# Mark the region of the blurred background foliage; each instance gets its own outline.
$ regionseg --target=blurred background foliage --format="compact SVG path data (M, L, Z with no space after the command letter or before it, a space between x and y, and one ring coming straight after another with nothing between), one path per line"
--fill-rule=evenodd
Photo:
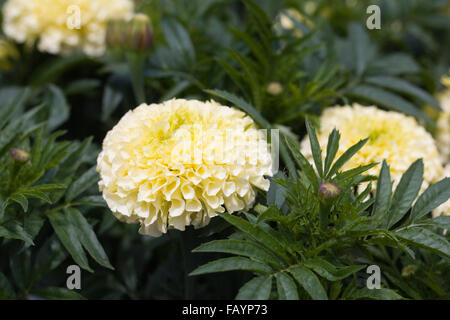
M118 223L101 201L96 183L95 160L105 135L123 114L137 105L127 63L122 56L111 53L94 60L83 55L57 56L39 53L36 48L13 44L5 40L0 45L0 97L2 102L0 158L2 221L11 220L14 224L0 231L0 298L49 298L176 299L217 299L234 297L241 286L252 277L250 273L234 273L193 277L186 276L196 267L222 254L193 255L189 252L201 243L229 235L233 230L220 218L202 230L172 231L159 239L138 235L137 226ZM308 0L259 0L255 1L219 0L136 0L137 10L151 17L154 35L153 46L142 69L147 103L156 103L175 97L209 99L213 97L207 88L233 93L253 105L270 124L295 141L305 134L305 116L314 122L323 108L335 104L356 102L372 104L413 115L433 133L435 113L440 107L432 95L441 89L439 79L450 67L450 0L444 0ZM74 261L83 267L82 289L76 292L65 289L66 267ZM381 7L381 30L368 30L365 26L367 16L366 9L371 3ZM23 164L16 173L9 153L10 147L20 147L31 154L30 163ZM67 223L68 216L77 220L85 238L76 240L65 228L58 233L58 227ZM25 174L13 190L6 183L12 174Z

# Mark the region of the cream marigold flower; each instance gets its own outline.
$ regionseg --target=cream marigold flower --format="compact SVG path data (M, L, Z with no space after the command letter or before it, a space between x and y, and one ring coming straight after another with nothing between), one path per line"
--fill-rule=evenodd
M249 209L255 201L255 187L265 190L269 188L269 181L263 177L272 175L272 163L264 133L257 129L252 119L244 113L234 108L222 106L215 102L202 102L195 100L174 99L160 104L142 105L127 113L107 135L103 143L103 149L97 160L97 169L101 177L99 186L108 205L117 218L126 222L141 224L140 233L159 236L170 228L184 230L185 226L192 225L196 228L204 226L219 212L235 212Z
M439 181L442 177L443 169L439 159L439 154L434 140L430 134L411 117L395 112L382 110L372 106L362 106L357 103L352 106L338 106L326 109L320 119L321 128L318 137L322 149L326 149L328 136L334 128L340 131L341 137L338 153L338 157L351 146L362 139L369 138L365 146L343 166L345 170L375 162L381 162L385 159L390 166L391 176L395 185L399 182L402 175L415 160L422 157L424 164L424 182L422 186L422 192L429 184ZM301 152L312 161L312 154L308 139L306 137L301 144ZM369 170L367 174L378 175L382 166L378 165Z
M106 24L109 19L127 19L131 17L134 7L133 0L8 0L3 7L3 29L6 35L17 42L31 44L37 42L37 46L40 51L55 54L65 54L80 50L91 56L98 56L103 54L105 50L105 34Z
M450 200L448 200L433 211L433 217L436 217L441 215L450 216ZM444 177L442 178L449 177L450 179L450 164L447 164L444 169Z
M439 117L437 121L437 125L436 138L438 148L441 154L441 159L444 164L450 163L450 77L443 77L442 82L444 84L448 87L447 89L437 95L438 100L442 109L442 112L440 112Z

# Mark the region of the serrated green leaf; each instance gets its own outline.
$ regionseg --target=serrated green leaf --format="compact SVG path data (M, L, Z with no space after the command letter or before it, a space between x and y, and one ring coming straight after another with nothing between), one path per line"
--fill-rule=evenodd
M365 267L364 265L357 265L342 267L337 267L322 258L317 257L315 258L309 259L303 262L303 265L313 270L314 272L330 281L335 281L344 279L355 273L359 271Z
M256 243L248 241L242 240L217 240L205 243L191 251L194 252L215 252L228 253L247 257L256 259L270 264L274 264L281 267L278 261L277 262L278 258L269 251Z
M361 140L352 146L343 153L336 161L331 168L327 176L327 178L332 178L334 174L336 174L348 160L354 156L365 144L368 140L369 139L363 139L365 140Z
M66 121L69 117L70 108L64 95L63 91L58 87L52 84L49 86L50 94L48 100L49 114L48 125L51 131L52 130L59 126Z
M28 201L26 197L21 193L13 193L9 198L10 200L15 202L19 204L22 208L24 212L27 212L28 208Z
M220 216L229 223L255 240L258 241L282 258L286 262L292 261L290 257L286 251L287 249L285 245L281 243L278 239L260 227L249 222L241 218L231 215L227 213L225 214L219 213Z
M102 106L102 112L101 119L102 121L106 121L117 108L120 104L123 99L123 94L119 91L118 90L113 88L109 85L106 85L104 89L103 95Z
M447 257L450 257L450 243L443 237L427 229L418 227L415 227L407 227L396 232L394 232L394 235L399 238L404 240L408 243L415 246L421 247Z
M427 103L434 107L438 110L441 110L439 104L434 97L424 90L411 84L408 82L399 78L394 77L390 76L373 76L365 79L365 82L379 86L396 91L401 93L410 95L415 97L422 101L422 102Z
M297 265L289 268L289 272L293 275L294 279L300 284L311 297L312 299L317 300L328 300L328 298L324 288L316 275L309 269L305 267Z
M9 220L0 225L0 237L2 237L12 239L16 239L21 240L27 243L27 244L34 245L33 240L30 236L17 221Z
M51 224L61 242L70 254L76 263L82 268L88 271L93 272L93 270L89 266L88 260L84 251L81 243L78 237L77 232L70 222L64 215L59 212L53 211L47 213Z
M306 126L309 139L313 157L316 168L318 173L320 177L323 177L323 173L322 156L321 148L314 128L311 125L308 120L309 119L306 119L305 124Z
M263 276L255 277L242 286L239 291L235 299L238 300L268 300L272 286L272 276L268 276Z
M112 270L114 270L113 266L110 263L108 257L98 239L91 226L84 217L77 209L73 208L69 208L64 211L69 221L76 227L77 231L77 236L79 240L83 246L94 259L96 261L101 265Z
M82 193L88 188L94 184L98 181L98 175L96 170L96 166L95 165L85 172L76 180L70 185L66 193L65 198L68 202L72 201L74 199Z
M335 158L336 155L339 147L340 133L335 129L333 129L328 138L327 148L326 159L325 157L324 175L327 176L332 163Z
M398 95L380 88L368 85L361 84L351 89L347 93L348 95L359 98L362 98L368 101L390 109L410 115L424 120L428 123L432 123L431 119L411 103L404 99Z
M413 163L403 175L395 191L392 200L392 204L388 216L388 222L387 227L388 229L403 218L403 217L407 212L410 209L411 205L416 198L419 192L423 179L423 172L424 168L422 158Z
M390 170L385 160L383 160L382 166L377 183L377 187L375 196L375 200L372 212L372 216L376 219L380 221L385 217L389 209L392 192L392 186L390 174Z
M450 178L446 178L428 187L426 191L422 193L415 203L411 212L410 218L412 222L421 218L428 213L450 199Z
M313 167L303 154L296 148L294 143L293 142L290 137L285 137L286 143L296 162L308 180L310 184L314 187L314 190L318 190L319 186L319 183L318 178L315 171Z
M278 298L280 300L297 300L299 299L298 290L297 286L295 282L288 273L282 272L280 272L275 274L277 286Z
M218 272L222 272L238 270L242 270L256 272L260 273L267 274L272 272L272 268L266 264L252 260L242 257L232 257L228 258L225 258L212 261L197 268L188 275L197 275L206 274Z

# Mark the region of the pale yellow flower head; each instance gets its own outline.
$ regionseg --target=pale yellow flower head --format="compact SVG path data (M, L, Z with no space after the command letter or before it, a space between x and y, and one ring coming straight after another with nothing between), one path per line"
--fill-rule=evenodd
M127 19L132 16L134 5L132 0L12 0L8 0L3 7L3 29L6 35L17 42L31 44L36 43L39 50L53 54L65 54L75 51L82 51L91 56L101 56L105 50L105 32L106 24L109 19Z
M369 140L361 150L345 165L343 169L350 169L358 166L376 162L380 163L385 159L389 164L394 185L398 184L402 175L415 160L422 157L424 164L424 182L422 186L422 192L429 184L439 181L442 177L443 169L439 158L439 154L433 138L424 128L417 123L415 119L397 112L381 110L373 106L362 106L357 103L352 106L338 106L325 109L320 119L320 131L318 135L319 142L323 150L326 150L328 136L334 128L340 131L341 139L337 157L361 139L369 138ZM313 159L308 139L306 137L301 144L301 152L310 159ZM382 165L377 165L369 170L367 174L378 175Z
M441 154L441 159L444 164L450 163L450 77L443 76L441 82L448 88L441 92L437 95L437 99L439 102L443 112L440 112L439 117L437 121L437 125L436 136L437 145Z
M174 99L160 104L142 105L127 113L107 135L103 143L103 149L97 160L97 169L101 177L99 185L107 204L117 218L130 223L141 223L140 233L159 236L170 228L184 230L185 226L192 225L197 228L204 226L219 212L233 212L247 210L253 205L255 198L255 187L265 190L269 188L269 181L263 177L272 175L272 160L264 134L256 128L252 119L244 113L234 108L220 105L214 101L204 102L193 100Z

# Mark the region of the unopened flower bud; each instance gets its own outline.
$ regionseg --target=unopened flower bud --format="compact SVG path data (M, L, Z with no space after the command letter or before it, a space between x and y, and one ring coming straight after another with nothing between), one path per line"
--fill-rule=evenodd
M404 267L401 272L402 277L408 277L412 275L417 271L418 267L415 265L408 265Z
M24 163L24 162L28 161L29 157L30 157L28 153L25 151L17 148L13 148L12 150L11 148L11 155L12 159L18 162Z
M124 42L127 49L137 52L143 52L148 51L151 47L153 43L153 32L150 20L148 16L144 14L139 13L134 15L130 22L127 23L125 34Z
M281 94L283 91L283 86L278 82L271 82L267 87L267 92L270 94L275 96Z
M333 198L337 197L340 193L340 189L336 184L329 182L323 182L319 187L319 194L321 197L329 199L329 198Z

